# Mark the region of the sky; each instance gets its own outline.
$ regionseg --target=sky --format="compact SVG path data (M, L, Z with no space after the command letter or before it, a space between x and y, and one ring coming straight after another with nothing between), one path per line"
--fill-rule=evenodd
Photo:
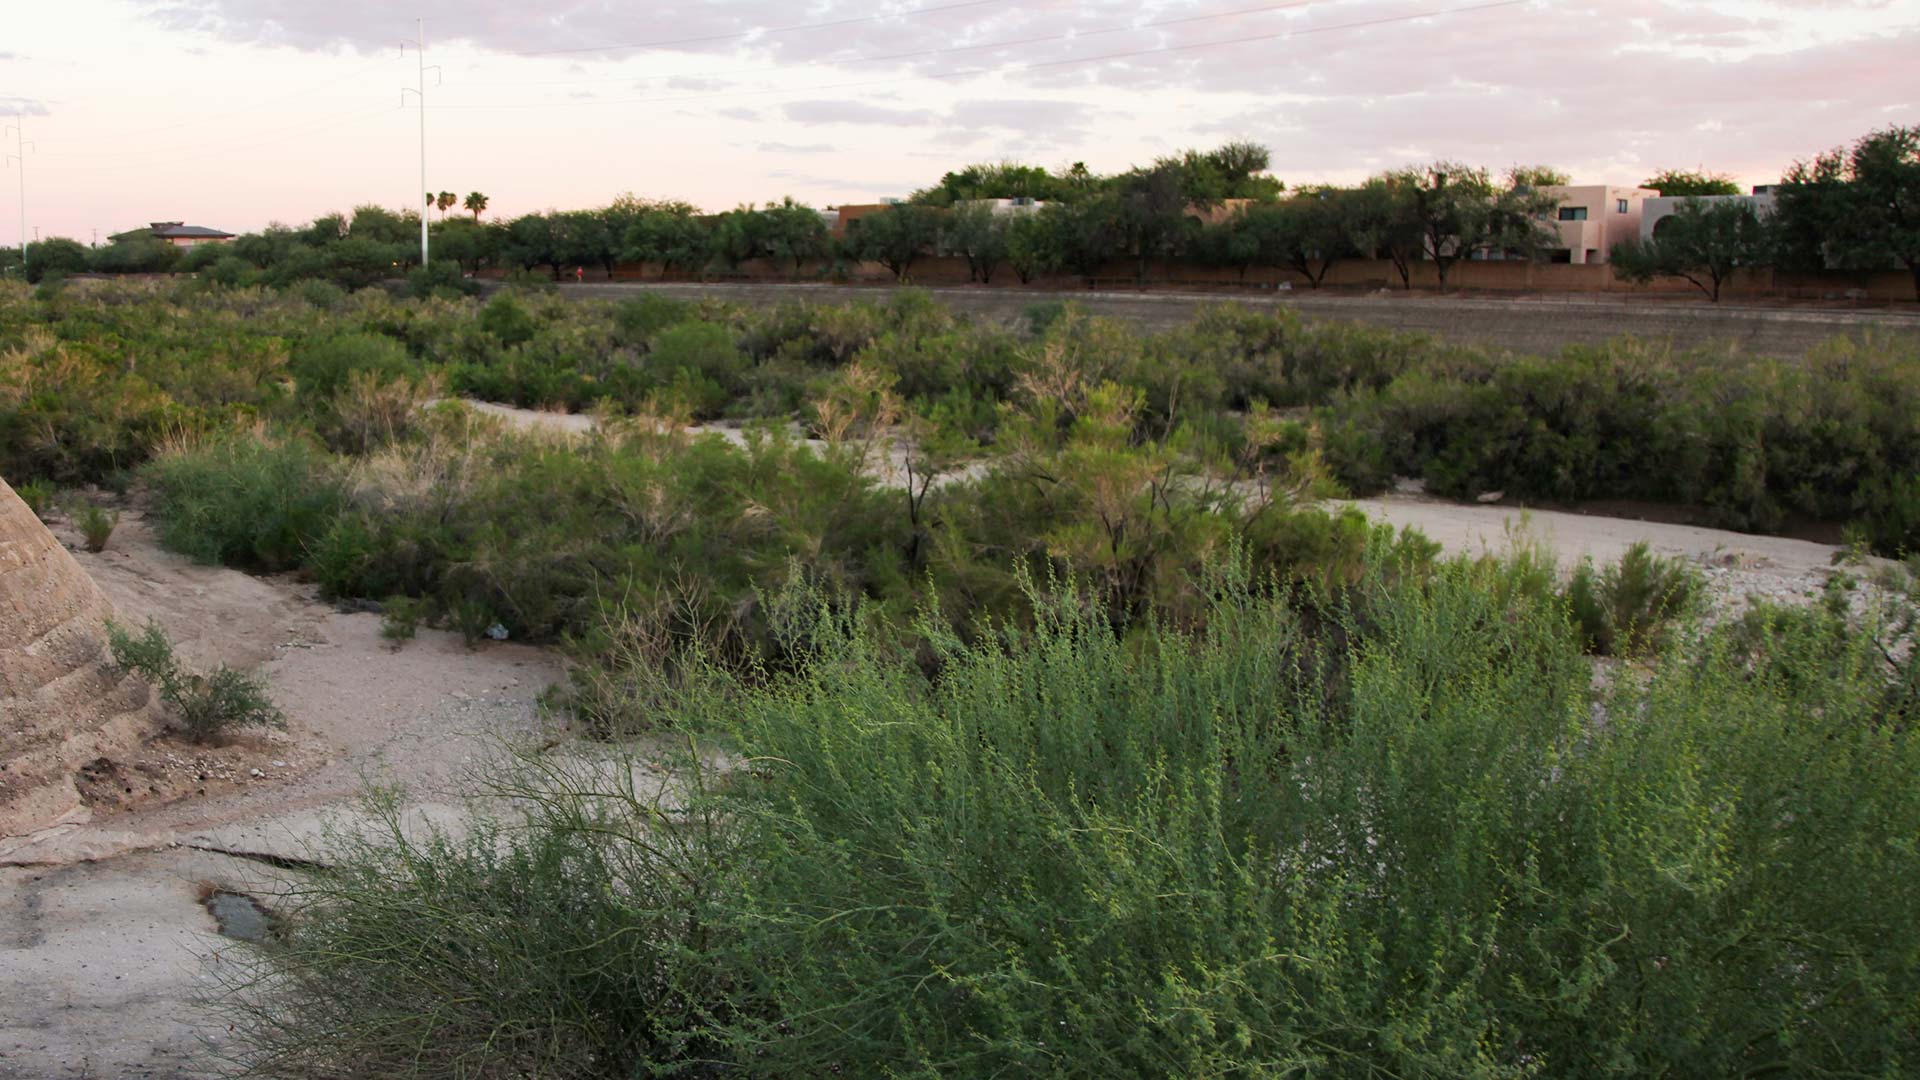
M242 231L367 204L417 206L422 120L417 18L424 20L426 190L487 193L489 217L604 204L619 193L684 200L713 211L790 196L821 207L905 195L970 162L1005 160L1114 172L1181 149L1249 138L1270 147L1274 174L1290 185L1353 182L1384 169L1446 157L1492 168L1550 163L1584 183L1635 184L1663 168L1707 168L1752 184L1774 181L1792 163L1889 124L1920 124L1920 0L736 0L654 3L602 0L13 0L0 27L0 114L17 113L26 151L0 175L0 243L15 244L23 174L28 232L88 241L161 219ZM11 126L1 155L17 152Z

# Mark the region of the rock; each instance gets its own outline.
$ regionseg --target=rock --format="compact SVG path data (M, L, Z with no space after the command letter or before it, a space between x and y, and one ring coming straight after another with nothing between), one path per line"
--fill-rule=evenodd
M75 777L83 765L102 759L125 761L142 745L155 727L146 684L117 671L106 648L105 622L112 614L111 604L90 577L6 483L0 479L0 839L24 834L88 812Z
M1504 497L1504 490L1480 493L1476 498L1476 502L1483 504L1490 504L1500 502Z

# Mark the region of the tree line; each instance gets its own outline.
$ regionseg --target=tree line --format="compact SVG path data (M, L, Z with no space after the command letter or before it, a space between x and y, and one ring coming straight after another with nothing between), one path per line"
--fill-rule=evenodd
M488 198L476 191L463 202L472 217L446 216L456 203L453 192L426 193L442 220L430 224L432 251L449 266L423 278L430 287L457 285L462 273L501 269L558 278L572 269L638 265L664 273L736 273L747 263L772 262L797 275L842 276L861 263L879 264L905 282L921 258L938 255L963 257L974 281L1070 274L1088 279L1119 263L1144 282L1156 262L1232 270L1280 269L1317 288L1340 261L1385 259L1410 290L1416 264L1431 264L1443 291L1461 259L1543 259L1562 243L1551 221L1558 201L1546 188L1568 182L1565 174L1546 166L1517 166L1502 174L1451 160L1389 171L1352 186L1287 187L1269 174L1270 152L1256 143L1232 142L1209 151L1191 150L1113 175L1097 175L1079 163L1057 170L1009 162L969 165L902 201L855 218L838 234L832 216L791 199L707 215L686 202L621 196L604 208L523 214L510 220L481 220ZM1668 171L1647 179L1645 187L1689 199L1647 242L1629 238L1609 252L1618 273L1630 280L1685 278L1714 300L1734 271L1757 268L1870 270L1906 266L1920 298L1920 127L1891 127L1795 165L1777 187L1770 215L1743 198L1730 178L1702 172ZM416 268L419 214L365 206L297 228L276 225L226 244L181 250L136 233L97 250L58 238L32 246L32 273L189 271L230 284L324 278L357 288ZM1011 213L994 200L1016 200Z

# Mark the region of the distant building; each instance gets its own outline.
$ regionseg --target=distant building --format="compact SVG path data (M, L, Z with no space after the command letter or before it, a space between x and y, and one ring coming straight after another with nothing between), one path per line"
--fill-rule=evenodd
M1046 205L1045 201L1029 196L963 200L955 204L956 209L960 207L985 206L990 209L995 216L1002 216L1034 212Z
M1752 188L1752 194L1744 195L1674 197L1654 197L1647 200L1642 218L1640 235L1643 240L1651 240L1656 234L1661 223L1677 212L1681 205L1693 198L1708 204L1735 202L1749 204L1760 218L1772 215L1775 202L1773 188L1778 185L1759 185Z
M235 238L233 234L216 229L173 222L153 222L147 227L109 236L110 241L117 242L144 237L150 237L177 247L187 248L210 243L226 243Z
M1613 244L1644 235L1647 208L1659 200L1657 191L1645 188L1602 185L1550 185L1538 190L1557 199L1557 208L1549 216L1548 224L1557 230L1561 243L1547 254L1550 262L1581 264L1606 263Z

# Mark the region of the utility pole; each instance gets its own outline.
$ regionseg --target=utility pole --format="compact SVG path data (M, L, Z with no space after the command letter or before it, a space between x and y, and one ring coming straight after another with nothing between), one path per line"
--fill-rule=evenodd
M23 115L16 111L13 124L8 125L16 139L17 153L8 156L8 160L17 162L20 171L19 180L19 222L22 278L27 278L28 262L28 248L26 206L25 157L29 144L24 138Z
M417 36L414 42L418 64L417 86L413 88L402 88L401 97L403 105L405 92L415 92L419 105L419 132L420 178L417 190L423 194L420 206L420 237L421 265L423 269L428 265L429 249L428 218L426 210L426 143L424 72L430 68L424 62L424 18L417 19ZM437 64L431 67L436 71L436 86L440 80L443 71ZM409 43L403 40L401 44L401 55Z

